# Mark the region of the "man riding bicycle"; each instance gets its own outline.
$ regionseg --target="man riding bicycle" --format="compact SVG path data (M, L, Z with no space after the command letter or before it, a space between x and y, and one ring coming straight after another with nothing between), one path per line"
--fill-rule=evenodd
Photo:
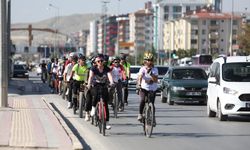
M75 113L78 107L77 96L78 98L78 93L80 89L80 85L86 83L87 81L87 77L89 69L88 68L85 62L86 60L85 56L81 55L78 58L78 63L74 65L73 70L72 68L71 76L73 76L73 105L74 113Z
M124 109L124 103L122 99L123 95L122 90L123 86L123 82L122 81L126 80L126 76L125 71L123 67L120 63L120 57L115 57L112 62L111 67L110 65L111 72L113 79L113 81L116 85L117 94L118 98L119 106L119 111L123 111ZM110 93L110 98L112 98L112 95L114 91L112 89Z
M121 57L121 64L122 64L126 74L126 82L123 84L124 88L124 104L127 105L128 105L128 80L129 80L131 76L130 71L130 66L131 66L129 62L128 61L127 63L126 56L124 53Z
M109 129L112 127L109 124L108 126L109 116L109 111L107 103L108 101L108 97L109 97L107 84L113 85L113 79L110 70L110 68L106 66L104 66L103 56L100 55L95 58L95 60L96 66L92 67L90 70L88 81L88 89L92 88L91 89L91 92L93 96L92 107L91 112L91 116L94 116L95 112L95 107L98 101L98 96L99 98L98 92L98 88L102 87L103 88L102 93L101 92L105 105L106 103L105 107L107 115L106 120L106 128ZM91 88L92 84L94 86ZM95 80L92 79L96 78L95 79Z
M142 117L143 110L145 103L145 97L150 93L152 93L152 96L150 96L150 100L152 103L155 111L155 109L154 103L156 94L158 77L158 69L155 67L153 62L154 60L153 54L149 52L146 52L144 55L144 64L140 69L138 75L138 88L140 89L139 93L141 100L140 104L139 109L138 121L141 121ZM156 125L156 121L154 119L154 126ZM153 113L155 116L155 112Z

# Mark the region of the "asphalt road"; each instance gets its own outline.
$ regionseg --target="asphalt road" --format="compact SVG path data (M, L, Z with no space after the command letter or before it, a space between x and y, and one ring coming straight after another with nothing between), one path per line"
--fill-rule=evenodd
M191 104L180 104L171 106L161 103L159 95L156 99L156 114L157 126L154 128L152 137L148 138L144 136L142 126L137 120L139 101L139 97L131 91L129 97L129 105L126 107L124 112L118 114L119 118L115 119L111 111L111 115L110 124L112 125L112 129L107 132L107 136L104 137L99 133L98 128L78 117L78 115L73 115L73 111L66 108L67 102L57 95L46 93L48 89L46 84L39 82L39 78L31 77L29 83L33 88L30 88L30 94L37 92L44 93L42 96L56 108L64 117L66 121L85 147L85 149L102 150L132 150L137 149L150 150L154 149L161 150L184 150L182 149L191 150L245 150L249 149L250 145L249 138L250 140L250 117L242 116L234 116L230 117L229 121L223 122L218 121L216 118L210 118L206 117L206 106ZM38 91L34 90L34 87L40 87ZM27 88L25 94L29 94L29 90Z

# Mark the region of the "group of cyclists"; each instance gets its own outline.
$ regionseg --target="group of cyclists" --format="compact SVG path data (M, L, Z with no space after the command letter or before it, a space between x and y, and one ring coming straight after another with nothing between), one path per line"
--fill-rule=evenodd
M89 121L90 117L94 115L96 109L96 105L98 101L98 88L102 86L102 94L106 108L106 129L110 129L112 127L108 124L109 118L109 105L113 106L112 105L112 95L113 90L112 89L116 88L119 105L119 111L123 111L125 105L128 105L128 81L130 78L130 63L126 59L126 55L117 56L113 58L109 59L109 56L101 54L98 54L88 59L82 54L71 52L66 59L65 57L59 60L56 58L52 58L50 62L46 66L47 76L47 80L51 90L51 93L57 93L63 97L63 99L67 98L68 104L67 109L73 109L74 113L76 112L79 106L78 98L80 89L82 88L84 89L85 103L85 121ZM154 93L150 98L153 104L154 104L156 94L158 77L158 69L154 65L154 55L150 52L146 52L144 55L144 60L140 70L138 74L138 80L137 87L139 90L138 96L139 95L141 100L139 108L138 122L142 120L142 113L145 103L145 97L150 91ZM156 125L156 121L154 119L154 125ZM45 67L43 63L42 67ZM41 69L45 71L45 68Z

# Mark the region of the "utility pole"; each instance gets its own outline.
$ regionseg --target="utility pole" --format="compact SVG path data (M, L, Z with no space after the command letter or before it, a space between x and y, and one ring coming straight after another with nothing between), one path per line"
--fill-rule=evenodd
M232 0L232 7L231 20L231 29L229 30L231 30L230 34L231 32L230 40L229 44L230 42L230 48L229 51L230 49L229 55L232 56L233 54L233 42L232 44L233 38L233 25L234 11L234 0Z
M7 52L8 54L7 47L7 8L6 10L7 5L6 0L1 0L0 5L0 10L1 12L0 17L1 21L0 36L0 61L1 59L0 66L0 72L1 70L0 77L0 96L1 100L0 107L7 107L8 103L8 73L7 69L8 65L8 58Z

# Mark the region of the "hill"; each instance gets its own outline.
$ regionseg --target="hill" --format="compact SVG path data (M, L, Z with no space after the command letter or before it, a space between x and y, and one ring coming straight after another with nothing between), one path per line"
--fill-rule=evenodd
M12 24L11 27L14 28L27 28L29 24L30 24L35 28L43 28L58 29L59 32L69 35L69 34L81 31L82 30L89 30L89 23L94 20L99 18L101 14L73 14L75 15L65 16L55 17L37 22L32 23L24 23ZM54 36L52 33L36 31L33 31L32 33L34 37L32 42L33 46L37 46L37 45L42 43L46 43L54 38ZM15 43L18 47L23 45L27 46L28 44L28 32L26 31L12 31L11 34L14 45Z

